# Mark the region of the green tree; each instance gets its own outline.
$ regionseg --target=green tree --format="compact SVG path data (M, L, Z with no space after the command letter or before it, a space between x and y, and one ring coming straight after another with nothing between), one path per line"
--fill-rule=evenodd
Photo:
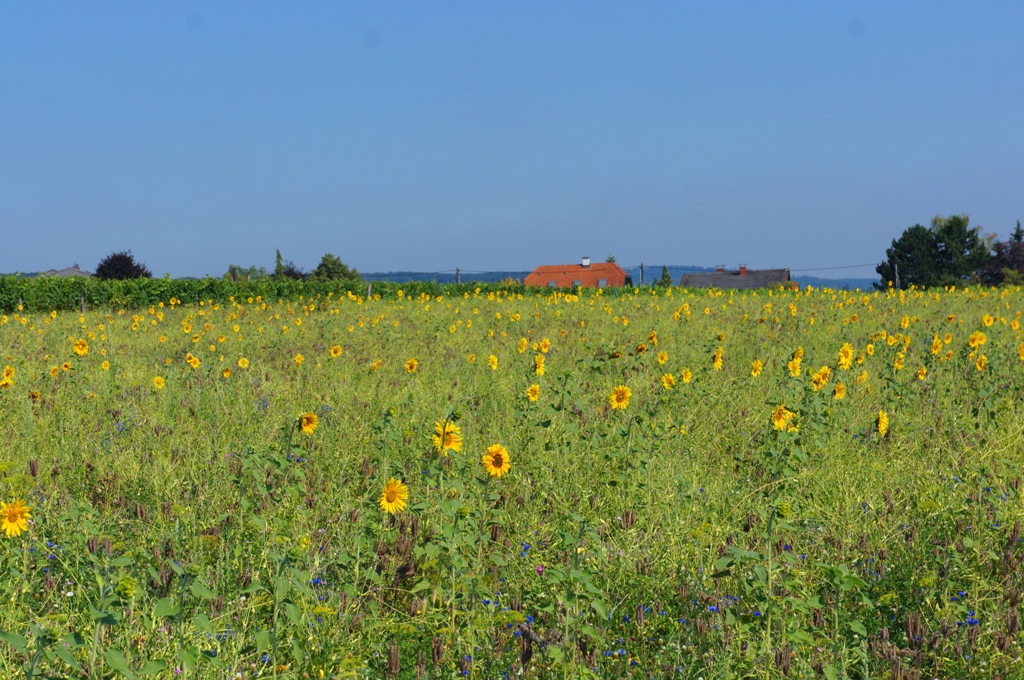
M356 270L346 265L336 256L328 253L323 256L319 264L310 274L311 280L344 280L357 281L361 278Z
M608 263L614 263L616 262L616 258L613 253L612 255L611 252L606 258L605 262Z
M980 227L970 228L968 215L953 215L948 217L935 216L929 229L918 224L908 228L886 251L886 260L876 267L876 271L882 278L881 287L887 286L889 281L904 288L914 285L918 287L926 287L951 285L976 278L992 257L989 245L980 235Z
M673 279L667 267L663 265L660 279L656 282L656 286L666 287L670 287L674 284Z
M1015 230L1012 232L1011 237L1012 242L1016 243L1020 243L1024 242L1024 229L1022 229L1020 220L1017 220Z
M286 269L283 259L279 249L276 250L275 266L273 276L280 278L284 276Z
M242 267L238 265L230 264L228 270L222 278L226 280L236 281L249 281L265 278L269 275L264 267L258 267L254 266L247 268Z

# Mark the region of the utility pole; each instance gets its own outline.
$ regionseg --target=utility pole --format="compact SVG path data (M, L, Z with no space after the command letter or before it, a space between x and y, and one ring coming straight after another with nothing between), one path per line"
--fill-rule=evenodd
M640 286L643 286L644 280L644 265L642 262L640 265Z
M456 282L455 280L456 285L460 285L460 270L457 266L456 271Z
M895 282L895 286L897 290L901 290L898 268L898 262L894 262Z

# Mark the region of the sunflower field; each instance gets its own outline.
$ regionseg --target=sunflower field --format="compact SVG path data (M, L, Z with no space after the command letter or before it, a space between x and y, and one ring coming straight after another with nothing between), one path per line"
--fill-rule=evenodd
M970 288L859 293L824 289L725 292L668 288L580 291L466 290L456 295L327 293L290 299L164 300L142 308L80 312L19 310L0 317L0 678L915 678L1022 677L1019 610L1024 594L1022 518L1024 343L1020 327L1024 298L1019 288Z

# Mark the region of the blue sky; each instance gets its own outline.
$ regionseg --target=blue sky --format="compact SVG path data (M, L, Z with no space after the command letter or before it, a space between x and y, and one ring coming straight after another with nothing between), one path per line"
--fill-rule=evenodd
M328 251L363 271L516 270L614 253L622 264L786 266L801 269L877 262L905 227L938 214L966 213L986 230L1007 235L1024 211L1024 2L723 2L256 3L236 1L198 3L0 3L0 271L30 271L79 263L90 270L109 251L129 248L158 275L221 275L229 264L273 266L274 248L308 270ZM834 276L874 276L870 268L832 271Z

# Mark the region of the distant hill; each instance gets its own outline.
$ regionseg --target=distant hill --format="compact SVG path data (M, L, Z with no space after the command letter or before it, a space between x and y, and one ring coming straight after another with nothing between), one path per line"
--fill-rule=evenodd
M456 272L419 272L399 271L390 272L360 273L364 280L373 281L387 281L399 283L415 281L435 281L441 283L454 283L456 279ZM797 275L792 278L802 286L811 285L815 287L824 287L853 290L858 288L862 290L872 290L872 284L878 279L858 278L830 279L811 276L803 276ZM495 282L511 278L522 281L531 271L499 271L487 272L471 271L460 273L459 279L463 282L479 281L484 282ZM716 271L714 267L706 267L679 265L667 265L674 282L684 273ZM660 279L662 266L645 266L643 280L648 285ZM635 285L640 285L640 266L622 267L632 278Z
M837 289L869 291L873 290L873 284L880 280L877 278L853 278L831 279L800 275L791 277L803 287L810 285L816 288L825 287Z

